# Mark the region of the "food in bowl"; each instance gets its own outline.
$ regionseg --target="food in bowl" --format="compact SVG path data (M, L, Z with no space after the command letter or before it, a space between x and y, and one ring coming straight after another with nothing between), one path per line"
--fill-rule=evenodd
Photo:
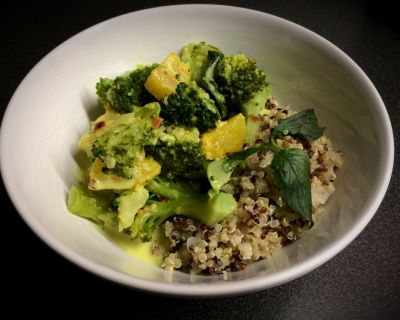
M138 251L150 253L165 270L179 269L191 273L217 274L229 271L243 270L247 264L270 255L296 239L314 224L328 199L334 191L335 170L342 164L341 153L336 151L320 126L312 108L297 113L288 106L282 107L271 95L264 71L258 68L255 60L241 53L226 55L217 47L201 42L184 45L180 55L171 52L160 64L143 65L114 79L101 78L96 86L97 94L105 112L91 124L91 130L80 138L79 145L90 161L90 166L84 170L80 185L71 187L67 205L71 212L99 224L110 237L120 232L119 238L129 239Z

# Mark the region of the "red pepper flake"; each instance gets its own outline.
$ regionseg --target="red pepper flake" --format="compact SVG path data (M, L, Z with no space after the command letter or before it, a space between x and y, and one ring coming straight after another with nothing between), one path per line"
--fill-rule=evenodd
M95 126L95 130L97 130L105 126L106 123L103 121L99 121L101 122L97 122Z
M256 123L260 122L260 118L258 116L250 114L249 116L250 120Z
M152 124L152 128L155 129L159 127L163 121L163 118L159 117L157 117L153 120Z

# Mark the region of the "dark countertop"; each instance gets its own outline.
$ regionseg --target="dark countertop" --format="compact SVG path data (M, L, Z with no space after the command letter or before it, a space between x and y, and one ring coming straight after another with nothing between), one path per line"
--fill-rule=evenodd
M71 314L78 316L85 312L93 317L106 313L120 318L147 319L234 319L400 319L400 208L398 200L400 189L400 138L400 32L394 24L398 10L386 0L377 2L355 1L287 1L281 0L259 1L235 1L217 2L251 8L270 13L303 25L328 39L349 55L368 75L379 91L387 107L393 126L396 146L393 176L386 196L376 215L361 234L344 250L334 258L314 271L292 282L267 290L242 296L213 299L182 299L162 297L128 289L99 278L75 266L47 247L25 224L14 209L1 184L2 220L3 246L3 283L2 290L7 296L3 300L3 307L11 306L11 301L17 305L10 309L16 316L25 311L32 316L37 314L56 316ZM63 1L53 5L36 3L22 6L16 3L3 6L0 33L0 72L2 79L0 83L0 103L2 116L12 94L29 70L52 49L73 35L103 20L125 13L148 7L177 3L170 1L148 1L138 5L133 1L115 1L74 4L70 1Z

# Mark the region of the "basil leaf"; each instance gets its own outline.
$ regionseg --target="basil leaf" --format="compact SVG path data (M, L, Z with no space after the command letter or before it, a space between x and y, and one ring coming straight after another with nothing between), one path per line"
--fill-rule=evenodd
M259 152L270 150L271 148L268 144L264 144L256 147L252 147L242 151L230 154L225 160L223 166L223 167L226 172L230 172L234 170L240 163L243 159L244 160L253 154Z
M214 99L217 105L222 119L224 119L227 115L227 108L224 95L221 94L218 90L218 86L214 78L214 74L219 62L223 59L224 55L220 52L211 50L208 52L207 61L202 68L200 85L208 91Z
M317 139L321 137L326 128L319 127L317 119L313 109L308 109L301 112L297 113L282 121L279 125L274 128L272 135L272 139L278 138L285 135L291 135L308 141L312 141Z
M312 221L312 205L311 194L310 171L310 161L308 156L302 149L280 149L275 155L271 164L274 171L274 179L282 199L287 207L304 219L308 221Z

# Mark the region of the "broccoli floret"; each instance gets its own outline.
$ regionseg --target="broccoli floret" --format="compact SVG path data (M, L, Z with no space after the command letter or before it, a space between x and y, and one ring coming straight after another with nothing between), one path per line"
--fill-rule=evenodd
M112 86L113 88L114 80L107 78L100 78L99 82L97 82L96 87L96 92L101 102L104 104L110 105L111 104L108 99L107 96L109 91L111 91Z
M162 174L163 174L188 178L197 178L204 176L203 165L205 158L204 152L200 140L199 132L197 128L187 129L183 127L161 126L160 128L154 131L154 135L157 136L157 140L151 144L145 146L145 154L152 156L155 160L161 164Z
M99 82L96 85L97 94L103 104L110 107L116 111L122 113L127 113L132 112L134 105L139 107L155 100L153 96L145 89L144 84L151 72L157 65L157 64L141 67L124 76L119 76L113 80L106 78L101 78Z
M154 147L145 147L145 153L154 157L154 159L162 165L162 173L187 178L198 178L204 175L204 171L202 169L202 164L205 158L201 152L202 151L199 145L187 143L178 143L172 146L169 146L165 144L160 144Z
M151 240L153 233L164 221L173 216L178 215L182 215L193 219L202 223L212 225L223 219L234 211L237 205L235 200L232 195L225 193L216 193L210 192L209 195L200 193L189 186L189 185L158 177L150 183L147 187L150 191L157 195L164 197L168 201L151 201L144 209L142 214L135 216L133 223L130 228L130 234L132 238L140 238L146 241Z
M124 178L130 179L134 171L133 160L143 153L144 141L150 139L153 120L159 116L160 108L158 103L152 103L142 107L136 107L132 113L121 115L115 126L113 126L106 132L98 137L91 148L92 159L100 158L106 165L105 171L110 171L114 174Z
M187 45L182 49L181 60L186 63L190 67L192 75L192 79L200 84L203 65L207 62L208 58L208 51L222 52L217 48L204 42L195 42Z
M245 54L238 54L229 56L225 56L218 65L214 74L216 83L217 83L219 91L224 95L227 105L233 107L237 107L242 103L253 97L255 93L259 92L263 87L267 85L265 72L257 68L255 59L247 57Z
M135 132L134 127L121 125L112 129L105 134L99 137L97 141L93 145L91 151L94 158L98 157L106 164L107 168L103 169L104 173L109 173L110 170L116 175L129 179L132 177L133 171L133 160L141 150L141 146L132 142Z
M162 105L161 115L164 119L173 124L191 127L197 127L201 133L216 127L217 123L220 119L220 115L214 101L210 99L209 95L201 88L197 86L195 82L189 84L182 82L177 86L176 93L168 95L162 100L163 106Z

